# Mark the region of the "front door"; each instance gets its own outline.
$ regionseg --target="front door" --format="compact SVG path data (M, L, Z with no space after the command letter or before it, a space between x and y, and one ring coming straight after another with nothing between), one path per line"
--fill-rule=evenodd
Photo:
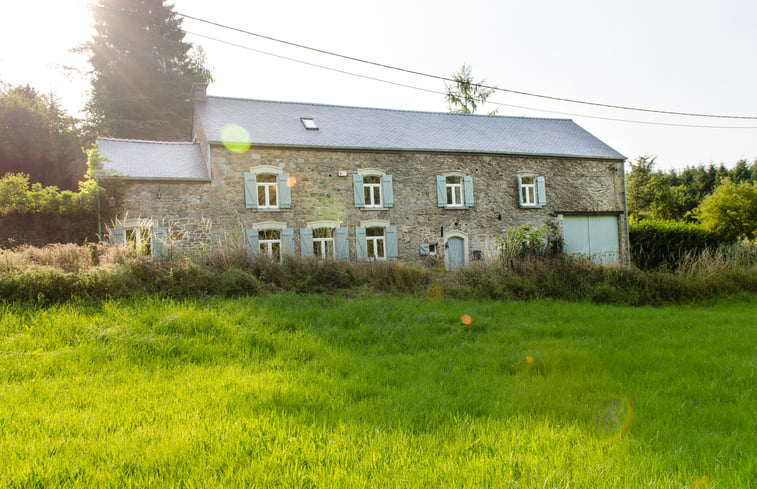
M448 266L448 270L452 270L465 265L465 252L464 239L460 237L450 237L447 242Z

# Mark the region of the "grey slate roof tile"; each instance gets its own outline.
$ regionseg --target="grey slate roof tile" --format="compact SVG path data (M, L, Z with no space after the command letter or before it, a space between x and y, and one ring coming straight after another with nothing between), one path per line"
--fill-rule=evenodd
M274 145L328 148L486 153L520 155L558 156L609 159L626 159L622 155L601 141L569 119L554 119L423 112L299 103L227 98L209 96L205 101L195 101L195 108L209 142L222 142L221 131L227 124L236 124L248 131L252 145ZM319 130L306 130L301 121L302 117L314 119Z
M104 162L104 167L97 175L101 177L116 176L123 178L206 180L210 178L200 145L195 143L181 142L166 142L144 141L98 138L98 148L102 156L110 160Z

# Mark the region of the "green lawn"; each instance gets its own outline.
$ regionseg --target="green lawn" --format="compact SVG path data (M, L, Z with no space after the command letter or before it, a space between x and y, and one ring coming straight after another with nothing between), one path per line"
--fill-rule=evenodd
M684 307L617 307L550 301L513 302L430 300L419 298L347 298L285 294L239 299L211 299L177 302L142 299L42 307L0 304L0 487L309 487L332 488L393 487L571 487L757 487L757 297ZM467 326L460 319L465 313L473 320Z

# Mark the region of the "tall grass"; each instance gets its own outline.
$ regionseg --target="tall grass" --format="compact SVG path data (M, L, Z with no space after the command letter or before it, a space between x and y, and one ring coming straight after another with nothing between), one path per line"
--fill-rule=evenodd
M176 298L214 295L233 296L282 291L329 293L360 295L375 293L404 294L424 294L432 283L446 295L462 298L481 297L504 299L548 298L634 305L677 303L706 300L727 295L757 292L757 249L756 245L740 244L714 251L708 250L684 256L674 270L643 271L632 267L596 265L586 260L552 254L544 255L526 253L493 262L480 262L454 272L436 272L417 264L398 262L379 262L361 263L349 261L284 259L282 263L276 263L264 257L252 257L244 247L219 248L202 257L175 257L166 260L152 261L128 252L125 247L56 245L40 248L25 247L14 250L0 250L0 298L13 301L61 302L75 298L103 299L145 294Z

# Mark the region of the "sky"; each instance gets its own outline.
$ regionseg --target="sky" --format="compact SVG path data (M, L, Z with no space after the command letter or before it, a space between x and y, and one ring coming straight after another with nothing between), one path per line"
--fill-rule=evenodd
M498 115L572 119L631 160L641 155L656 156L657 169L667 170L712 163L733 167L739 159L757 160L757 28L757 3L753 0L480 0L467 6L458 0L335 0L307 1L173 0L176 12L296 44L416 72L449 77L465 63L471 66L474 78L502 88L489 98L500 105L487 104L481 112L498 111ZM444 81L318 53L185 18L186 40L204 48L215 79L207 93L218 96L441 112L447 111ZM54 92L71 114L81 116L88 89L86 57L70 49L89 40L92 32L88 0L28 0L7 2L0 9L0 82L30 85L42 92ZM517 94L513 91L611 105L677 112L747 117L742 119L694 117L615 109Z

